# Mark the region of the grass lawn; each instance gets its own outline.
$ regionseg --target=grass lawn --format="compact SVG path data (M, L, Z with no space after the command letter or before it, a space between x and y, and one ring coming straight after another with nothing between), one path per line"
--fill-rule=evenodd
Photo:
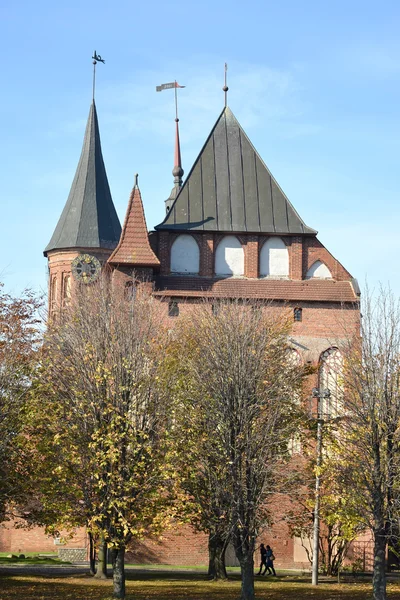
M127 600L235 600L239 597L240 583L239 577L235 575L229 582L219 583L207 581L205 577L198 574L178 573L174 576L170 573L164 577L162 574L149 573L138 578L133 572L128 572L127 591ZM112 581L97 581L87 576L73 577L43 577L6 575L0 578L0 600L111 600ZM351 581L346 583L324 582L314 589L310 584L309 578L293 575L289 575L265 580L256 579L256 595L258 600L369 600L371 596L371 583ZM400 581L388 584L388 599L393 600L400 600Z

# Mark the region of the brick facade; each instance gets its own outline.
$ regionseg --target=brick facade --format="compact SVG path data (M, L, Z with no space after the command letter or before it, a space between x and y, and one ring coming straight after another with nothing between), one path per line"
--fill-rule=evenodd
M168 317L168 305L171 300L178 302L180 316L193 310L205 298L223 298L243 296L258 302L266 301L265 310L282 310L283 305L291 315L296 307L302 309L301 321L293 321L291 344L300 354L303 361L317 368L322 354L327 349L338 344L349 332L357 329L359 318L358 299L351 283L352 277L316 238L311 236L283 236L289 255L289 280L282 281L259 277L259 257L262 246L269 236L245 234L238 236L244 248L244 278L214 278L215 249L224 236L218 232L194 233L200 252L200 268L198 277L170 274L171 247L178 234L174 232L160 231L151 234L149 240L152 251L160 261L159 269L118 265L111 266L114 286L123 287L131 280L134 272L136 279L146 280L163 306L166 320L173 326L178 317ZM133 543L126 559L137 563L190 564L206 565L208 561L207 539L204 534L195 533L188 525L165 533L162 539L150 539ZM104 266L112 251L79 248L71 250L49 252L49 308L59 310L66 300L65 279L71 276L71 262L79 253L87 252L97 257ZM283 519L262 535L262 540L274 547L277 567L307 567L306 554L298 541L291 539L286 525ZM10 525L0 530L0 550L9 552L52 551L58 550L54 540L46 536L40 527L28 530L16 529ZM324 262L332 273L332 281L319 281L305 280L306 273L316 260ZM85 531L80 530L62 548L80 549L88 547ZM318 384L318 374L309 377L306 393ZM76 284L72 276L69 289L72 294ZM231 550L228 554L231 565L236 563Z
M316 232L305 225L260 159L230 110L226 107L183 186L177 170L176 186L167 217L157 230L148 234L137 178L129 200L127 213L119 242L110 238L110 249L90 247L61 248L51 243L46 252L49 266L49 311L51 316L58 316L77 286L71 271L71 263L79 254L86 253L96 257L104 269L109 269L114 287L119 289L138 284L146 285L160 301L166 321L172 328L180 316L194 311L207 298L211 304L221 299L245 299L258 305L263 310L287 310L293 321L290 343L304 362L318 368L322 353L357 329L359 322L359 300L352 276L331 254L316 237ZM132 545L127 557L132 562L192 565L208 563L207 538L186 526L166 531L162 540L148 539ZM297 541L291 539L284 519L280 519L263 535L261 540L273 546L277 567L307 566L305 554ZM41 528L17 529L8 524L0 530L0 551L18 552L55 550L54 540L46 536ZM243 249L243 275L232 277L215 275L215 258L219 243L228 235L237 237ZM199 269L194 273L171 273L171 247L180 234L192 235L199 248ZM274 236L281 239L277 248L285 254L285 270L282 277L260 276L260 255L262 246ZM317 260L323 262L332 274L330 279L307 279L307 272ZM86 533L79 529L63 548L87 549ZM75 218L79 211L75 211L69 222L69 239L76 239L74 227L80 232L82 223ZM318 376L316 372L305 384L305 393L308 397L312 387L318 385ZM169 304L175 301L179 308L179 316L169 316ZM85 203L89 194L87 189L82 198L77 196L74 201L77 206ZM99 202L110 194L96 197ZM97 116L92 125L97 130ZM99 215L109 213L99 209ZM179 148L178 129L176 142Z

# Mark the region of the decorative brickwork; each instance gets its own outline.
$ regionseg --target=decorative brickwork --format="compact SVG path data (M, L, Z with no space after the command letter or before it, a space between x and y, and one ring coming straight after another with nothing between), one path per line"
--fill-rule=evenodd
M214 238L213 234L206 233L201 236L202 242L200 252L200 275L207 277L212 277L214 272Z

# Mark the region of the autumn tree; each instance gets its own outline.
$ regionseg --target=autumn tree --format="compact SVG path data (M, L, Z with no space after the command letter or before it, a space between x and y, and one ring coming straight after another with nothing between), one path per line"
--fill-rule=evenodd
M288 443L296 427L298 411L297 397L300 392L302 370L287 359L289 324L286 311L271 307L251 306L245 302L223 302L215 312L208 303L197 307L183 323L177 335L181 348L181 367L185 372L185 399L182 403L182 426L193 436L187 447L194 458L194 484L188 486L202 512L202 527L212 535L222 531L224 545L227 534L231 536L240 565L242 577L241 600L252 600L254 596L254 554L257 534L270 518L271 510L268 501L281 485L284 477L283 465L288 455Z
M179 481L183 496L183 501L181 517L184 521L189 522L194 529L208 535L209 564L208 575L214 579L226 579L225 552L231 536L230 512L231 506L231 495L229 489L229 475L227 462L223 460L223 451L217 453L213 435L215 424L215 417L209 406L205 411L206 398L199 405L197 383L190 368L191 362L183 358L197 354L199 350L190 319L183 319L178 322L171 334L166 355L163 383L170 391L173 403L174 422L171 431L177 446L182 450L178 453L179 469Z
M337 427L333 424L325 425L322 446L323 461L319 471L321 484L319 514L320 523L319 530L319 561L320 569L328 575L337 575L349 549L351 543L359 534L365 530L365 526L360 520L358 510L358 493L352 486L344 490L337 461L341 459L335 453ZM312 564L313 556L314 510L315 500L315 432L313 428L307 430L305 426L303 430L302 443L302 454L297 461L297 488L292 490L290 508L286 515L286 520L292 535L300 539L310 564Z
M131 298L127 299L104 278L96 284L81 288L64 312L61 319L50 326L46 339L44 364L41 381L54 418L50 450L59 456L52 473L53 485L61 483L63 491L71 484L71 507L66 496L60 506L66 519L72 518L77 499L81 502L89 530L103 537L109 546L117 551L113 571L115 598L125 598L124 554L128 543L147 534L161 531L171 514L174 481L170 458L168 396L158 382L163 357L164 333L161 323L159 303L139 287ZM42 501L46 503L46 491L44 487Z
M0 482L0 520L7 519L11 516L20 515L20 511L15 512L16 507L23 507L27 500L26 476L27 472L27 464L19 442L21 434L23 411L27 401L27 395L32 377L37 367L37 360L41 337L40 320L38 316L38 310L41 304L40 299L28 290L24 292L21 297L13 297L5 293L0 282Z
M386 588L385 559L388 540L393 536L398 537L398 526L400 511L400 303L388 289L382 289L375 297L367 291L363 299L361 327L361 339L355 340L350 338L341 349L345 357L343 380L344 389L341 425L334 450L337 457L337 469L344 490L353 489L357 494L357 503L360 522L372 530L374 543L373 592L374 600L386 600Z

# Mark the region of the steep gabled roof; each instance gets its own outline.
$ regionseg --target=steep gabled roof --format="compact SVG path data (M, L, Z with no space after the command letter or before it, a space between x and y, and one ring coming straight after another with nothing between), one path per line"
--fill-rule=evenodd
M275 180L255 149L229 107L225 107L220 115L173 205L162 223L155 229L180 230L193 230L282 234L307 234L316 235L316 231L307 227Z
M136 177L135 185L132 190L122 231L121 237L117 247L107 261L111 264L115 264L134 266L141 266L158 267L160 263L150 246L143 205L141 195Z
M121 233L121 226L112 200L102 154L97 114L94 99L90 109L82 151L69 196L50 242L44 252L45 256L50 250L79 247L90 248L103 248L112 249L116 247Z

